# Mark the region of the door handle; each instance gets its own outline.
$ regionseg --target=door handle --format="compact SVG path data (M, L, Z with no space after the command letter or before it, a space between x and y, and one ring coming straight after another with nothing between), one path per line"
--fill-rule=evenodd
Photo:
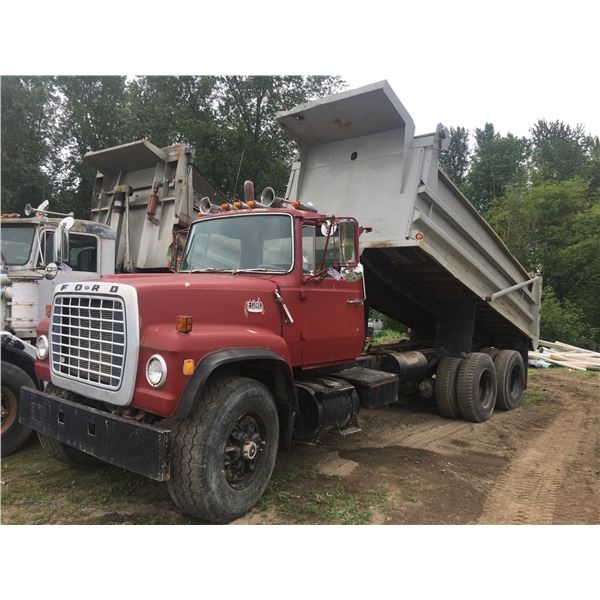
M347 303L353 305L360 306L364 305L364 299L355 299L353 300L347 300Z

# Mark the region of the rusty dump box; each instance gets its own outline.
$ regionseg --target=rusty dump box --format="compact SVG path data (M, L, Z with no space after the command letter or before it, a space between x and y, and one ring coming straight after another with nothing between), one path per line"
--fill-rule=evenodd
M448 131L440 124L434 133L415 136L415 123L387 82L384 81L301 105L278 115L278 121L299 144L299 154L293 166L286 194L286 198L314 204L321 213L356 217L359 223L370 230L361 236L362 261L364 268L369 305L423 333L433 333L441 314L448 315L454 303L476 299L475 336L481 339L526 337L534 348L539 336L539 307L541 295L541 279L530 276L462 193L438 167L439 156L449 145Z

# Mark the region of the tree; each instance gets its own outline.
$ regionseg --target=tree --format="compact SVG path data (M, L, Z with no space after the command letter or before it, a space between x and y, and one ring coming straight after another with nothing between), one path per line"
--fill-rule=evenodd
M485 213L493 201L502 195L507 186L524 181L526 174L525 164L528 148L527 139L516 137L508 132L507 136L502 136L494 130L494 126L490 123L486 123L484 128L475 130L476 145L467 182L467 191L475 206L480 212Z
M53 179L51 166L54 154L53 139L58 99L53 89L53 77L3 77L1 81L2 133L1 159L2 163L2 212L21 212L26 202L36 206L46 197L52 195Z
M580 178L558 182L547 181L528 186L513 186L508 188L504 196L496 200L486 215L487 220L496 230L512 252L528 271L542 274L545 282L566 308L574 304L584 317L583 321L593 328L600 329L600 311L597 304L600 293L600 239L597 234L600 229L600 200L589 195L589 182ZM600 337L595 343L600 345Z
M450 144L448 150L440 156L440 165L442 169L457 186L462 189L466 181L470 160L469 137L469 132L466 128L458 126L458 127L450 127Z
M128 109L125 90L126 78L114 76L94 77L90 76L66 77L57 77L55 83L57 92L61 99L57 127L55 133L55 143L62 151L56 155L55 168L60 175L60 192L57 196L57 204L64 210L73 210L77 216L84 218L89 215L89 207L95 176L95 170L84 162L83 157L87 152L101 149L131 141L133 135L127 127L128 121L126 117Z
M227 165L226 171L221 168L219 178L226 192L241 194L244 179L254 180L257 190L269 184L280 193L284 190L289 174L289 168L295 147L289 138L276 123L276 111L289 109L297 104L339 91L345 85L339 77L319 76L260 76L252 77L231 76L219 78L217 91L218 121L223 142L224 157L220 157L221 165ZM236 177L239 166L240 178Z
M539 179L544 180L550 179L558 181L586 175L586 167L591 160L592 150L598 146L598 140L586 135L583 125L572 127L558 120L549 122L541 118L531 129L532 165L534 172Z

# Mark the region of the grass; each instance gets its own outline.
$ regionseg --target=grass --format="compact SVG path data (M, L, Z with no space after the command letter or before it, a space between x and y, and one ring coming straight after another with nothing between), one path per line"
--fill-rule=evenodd
M268 488L255 509L263 516L274 515L275 519L288 523L299 523L364 524L370 521L374 510L384 508L387 504L387 493L380 491L374 491L367 493L356 491L343 484L340 478L317 474L313 469L291 469L275 473Z
M179 512L171 500L165 485L108 465L95 470L80 470L68 467L47 456L37 443L32 440L18 452L2 460L2 509L1 520L3 524L47 523L80 524L190 524L201 522ZM352 488L337 477L324 476L309 468L276 468L269 486L252 514L259 514L265 521L275 523L309 523L360 524L369 522L374 510L382 510L387 504L387 494L376 490L366 493Z
M542 394L543 390L540 386L534 383L529 383L527 390L523 393L521 401L521 406L529 406L545 400L545 396Z
M378 345L401 341L407 339L409 339L407 334L405 332L399 331L392 329L384 329L380 334L373 338L373 344Z

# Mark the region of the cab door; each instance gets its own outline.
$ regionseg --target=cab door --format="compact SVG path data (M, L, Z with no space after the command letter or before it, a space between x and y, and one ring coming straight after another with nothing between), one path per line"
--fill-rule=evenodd
M339 220L332 228L331 222L302 225L303 278L300 291L302 310L302 366L309 367L352 361L361 351L365 334L365 302L363 278L358 268L357 227L356 220Z

